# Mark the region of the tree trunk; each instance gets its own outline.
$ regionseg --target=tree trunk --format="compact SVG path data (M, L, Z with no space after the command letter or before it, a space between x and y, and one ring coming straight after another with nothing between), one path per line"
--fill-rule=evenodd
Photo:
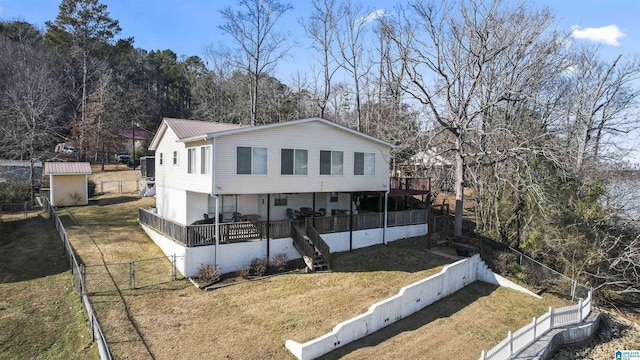
M464 160L462 154L462 147L460 139L456 139L458 149L455 155L455 186L456 202L455 207L454 230L454 235L458 236L462 234L462 214L463 210L464 190Z

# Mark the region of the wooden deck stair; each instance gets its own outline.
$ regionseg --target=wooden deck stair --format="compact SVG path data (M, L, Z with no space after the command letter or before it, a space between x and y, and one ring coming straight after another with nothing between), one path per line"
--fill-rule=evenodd
M297 230L302 236L303 238L309 245L313 250L313 260L312 258L313 269L312 270L316 272L321 271L330 271L329 264L314 244L307 234L305 227L297 226L299 225L294 225ZM301 255L305 255L301 253Z

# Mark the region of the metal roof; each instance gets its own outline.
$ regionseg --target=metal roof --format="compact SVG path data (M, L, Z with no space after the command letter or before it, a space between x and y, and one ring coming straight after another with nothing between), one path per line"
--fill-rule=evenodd
M242 126L237 124L225 123L212 122L193 120L165 118L165 121L174 132L179 139L183 139L206 134L242 128Z
M45 162L45 175L63 175L86 174L91 174L92 172L89 162Z

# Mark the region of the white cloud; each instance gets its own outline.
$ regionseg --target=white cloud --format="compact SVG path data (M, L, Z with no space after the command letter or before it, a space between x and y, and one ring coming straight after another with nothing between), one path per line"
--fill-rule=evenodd
M626 36L626 34L620 31L616 24L597 28L588 28L580 29L580 26L574 26L572 29L572 36L577 39L584 39L590 41L603 43L609 45L616 46L620 45L619 39Z
M387 15L385 10L383 9L379 9L373 11L365 16L362 17L356 20L355 24L358 26L360 25L364 25L370 22L381 18Z

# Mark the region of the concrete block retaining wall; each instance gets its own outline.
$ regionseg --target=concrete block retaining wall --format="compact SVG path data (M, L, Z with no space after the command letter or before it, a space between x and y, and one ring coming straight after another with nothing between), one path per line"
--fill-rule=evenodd
M301 344L293 340L287 340L285 346L299 359L303 360L314 359L347 344L374 332L412 314L437 301L459 290L470 283L480 279L480 275L490 283L499 284L506 284L515 289L530 294L530 292L504 278L500 279L491 276L487 273L486 266L477 254L473 257L445 266L441 272L402 288L398 294L372 305L367 312L339 324L330 332L320 337Z

